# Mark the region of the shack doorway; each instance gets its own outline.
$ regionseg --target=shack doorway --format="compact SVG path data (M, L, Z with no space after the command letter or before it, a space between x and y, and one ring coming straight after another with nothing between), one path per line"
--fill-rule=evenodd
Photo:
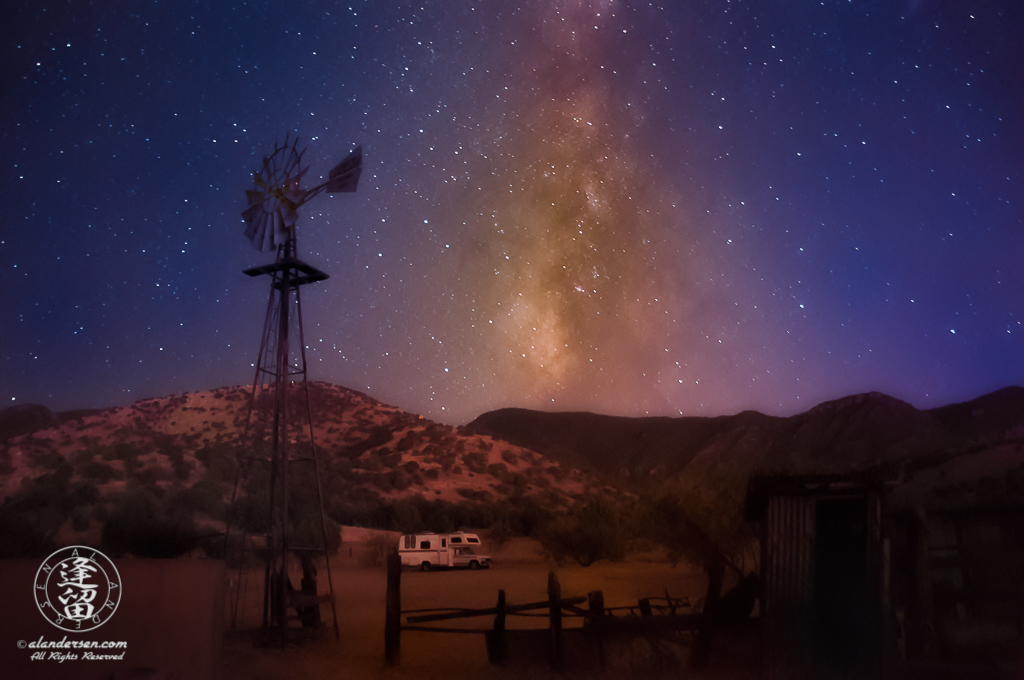
M864 497L847 498L822 498L817 500L815 511L815 553L813 654L815 667L830 674L848 672L861 675L870 669L872 654L866 653L872 646L871 582L868 555L867 501Z

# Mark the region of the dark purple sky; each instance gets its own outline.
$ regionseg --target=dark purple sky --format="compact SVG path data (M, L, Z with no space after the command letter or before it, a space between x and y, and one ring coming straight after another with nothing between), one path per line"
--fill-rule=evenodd
M503 405L625 414L729 414L748 408L785 416L847 394L877 389L923 408L961 401L1024 380L1022 225L1024 195L1024 10L1017 0L613 2L608 1L267 3L127 2L85 4L35 0L9 8L0 29L4 217L0 226L0 404L43 403L57 410L127 404L141 398L250 382L267 297L267 280L244 277L240 270L270 261L243 237L244 189L276 139L296 133L306 142L313 181L361 142L366 163L358 193L318 197L305 206L298 227L300 256L332 276L302 293L311 377L351 387L413 412L456 424Z

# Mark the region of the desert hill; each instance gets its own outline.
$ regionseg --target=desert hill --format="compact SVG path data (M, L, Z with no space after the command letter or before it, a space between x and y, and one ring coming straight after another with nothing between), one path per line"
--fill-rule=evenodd
M39 406L0 410L0 519L12 526L33 526L50 536L59 529L64 534L97 530L121 504L126 514L186 517L213 531L223 527L226 506L234 487L236 465L250 397L249 387L226 387L215 390L139 401L129 406L59 415ZM522 447L432 421L379 402L362 393L324 383L310 383L312 414L325 508L338 523L380 522L380 508L414 499L453 504L529 503L552 511L572 505L573 498L588 492L611 493L591 477Z

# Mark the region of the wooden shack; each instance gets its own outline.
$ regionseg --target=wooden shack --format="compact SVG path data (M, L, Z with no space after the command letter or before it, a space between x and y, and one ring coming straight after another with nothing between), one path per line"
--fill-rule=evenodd
M885 632L887 558L882 536L884 486L877 471L838 474L754 476L750 482L746 506L747 518L760 526L762 595L761 612L765 634L764 678L879 677L883 666L883 643Z

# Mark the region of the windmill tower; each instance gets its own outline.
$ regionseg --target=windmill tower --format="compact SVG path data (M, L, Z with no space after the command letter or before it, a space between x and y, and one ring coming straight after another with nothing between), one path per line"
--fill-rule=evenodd
M296 243L297 210L319 193L355 192L362 166L361 146L357 148L331 170L327 181L311 189L301 189L301 180L309 168L302 165L303 151L286 138L254 173L255 189L246 191L248 207L242 214L247 226L244 233L261 252L277 251L275 262L243 271L250 276L270 276L270 293L243 437L243 449L225 539L226 549L231 549L232 528L236 529L243 549L252 548L264 556L262 629L284 631L295 617L307 628L320 625L320 604L330 602L336 638L338 626L330 569L326 522L323 508L307 374L300 291L302 286L328 279L327 274L298 259ZM323 555L327 566L328 594L318 594L314 557ZM233 617L237 622L243 580L240 576L233 600ZM299 565L302 571L301 588L294 588L288 574ZM245 495L239 499L240 485Z

